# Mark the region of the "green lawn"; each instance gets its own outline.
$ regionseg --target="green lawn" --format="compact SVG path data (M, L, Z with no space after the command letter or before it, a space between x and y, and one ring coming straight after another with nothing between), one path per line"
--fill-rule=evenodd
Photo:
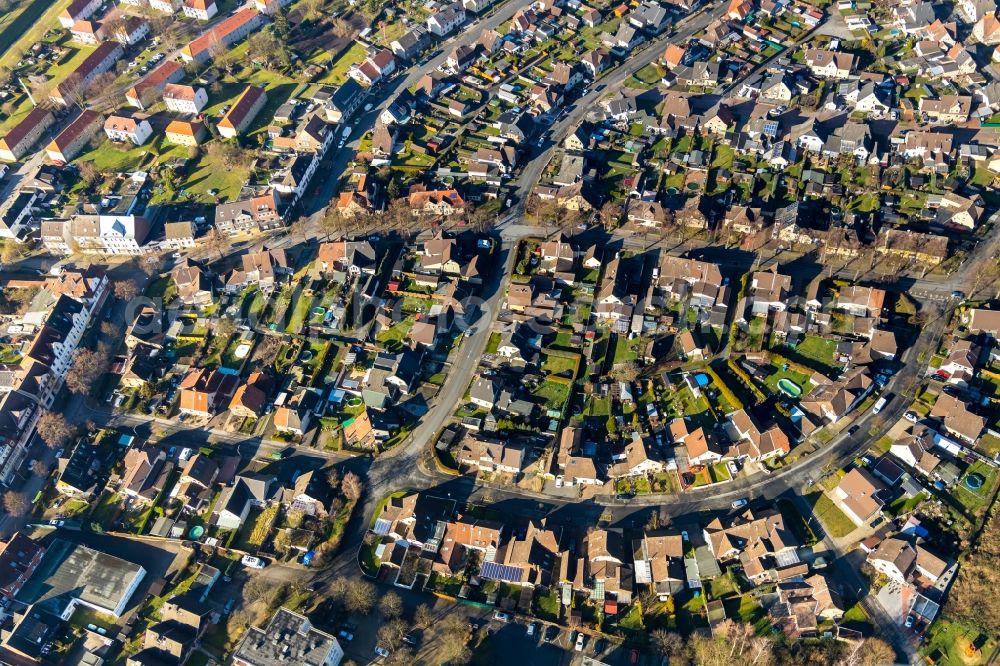
M84 152L73 161L78 162L87 161L93 163L103 173L133 171L157 161L165 162L178 158L182 159L187 157L188 151L186 147L165 142L164 135L156 135L143 146L134 146L130 143L118 143L108 140L103 142L97 147Z
M570 385L547 380L542 382L534 392L533 395L546 401L549 407L555 409L562 409L566 402L569 396L571 387Z
M364 45L359 42L355 42L352 46L340 55L331 65L327 73L321 80L322 83L336 84L338 85L343 83L348 79L347 72L354 65L363 62L366 56L366 51Z
M773 394L777 394L784 395L778 387L778 381L785 377L790 380L802 389L802 395L808 394L810 388L809 377L803 373L795 371L790 367L784 370L782 367L772 366L772 373L767 376L764 383Z
M544 592L538 591L533 600L534 611L536 616L543 620L553 622L558 621L560 614L560 605L558 595L555 591Z
M690 389L685 386L677 392L677 396L679 411L685 416L695 416L703 414L710 411L710 406L708 401L703 394L700 398L696 399Z
M834 359L837 343L835 340L823 338L818 336L807 335L803 339L794 349L794 353L806 360L817 364L817 369L831 369L835 368Z
M922 655L935 655L937 666L979 666L987 663L997 645L996 640L982 635L978 631L956 623L939 620L933 623L925 635L926 640L920 651ZM964 655L965 647L969 642L973 642L979 649L978 658L974 657L970 658Z
M832 537L839 538L851 533L857 527L836 505L824 492L817 492L804 496L810 504L814 514L820 521L823 526Z
M970 514L974 514L986 505L992 499L992 491L997 475L996 470L991 466L978 460L970 465L963 477L955 486L952 496ZM978 491L973 491L965 485L964 481L970 474L980 474L986 481Z
M24 9L19 14L4 25L2 36L0 36L0 66L13 69L24 52L35 42L39 41L46 31L55 25L59 14L70 4L70 0L59 0L53 3L49 0L26 0L20 4Z
M576 354L571 357L558 354L545 354L542 361L542 369L554 375L558 375L561 373L568 371L575 377L579 364L579 358Z
M613 363L616 364L636 360L638 356L638 352L631 347L642 343L641 342L631 341L626 336L618 335L616 339L616 344Z
M393 324L390 328L381 330L376 337L376 341L383 343L401 343L409 332L415 320L414 317L411 316Z

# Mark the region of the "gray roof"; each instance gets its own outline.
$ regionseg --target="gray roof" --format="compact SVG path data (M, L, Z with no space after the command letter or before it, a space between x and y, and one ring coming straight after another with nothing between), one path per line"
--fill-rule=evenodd
M72 599L77 599L92 606L114 612L126 603L134 591L136 580L145 577L146 571L142 566L84 546L57 539L50 547L35 574L18 595L18 599L27 603L39 602L56 609L58 615Z
M313 628L307 618L284 608L279 608L265 629L250 627L233 656L235 661L256 666L273 666L289 664L304 666L324 666L333 651L342 655L337 639L331 635Z

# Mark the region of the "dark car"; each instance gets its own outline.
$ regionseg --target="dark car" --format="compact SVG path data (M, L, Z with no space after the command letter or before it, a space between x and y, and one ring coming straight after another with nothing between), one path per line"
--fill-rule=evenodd
M602 638L597 640L594 645L593 652L595 656L602 654L606 647L606 640Z
M544 632L543 640L546 642L551 642L555 640L558 636L560 632L559 626L551 625Z

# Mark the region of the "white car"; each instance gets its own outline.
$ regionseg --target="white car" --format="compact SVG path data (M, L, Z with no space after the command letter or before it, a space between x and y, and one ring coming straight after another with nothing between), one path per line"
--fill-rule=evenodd
M917 422L919 418L918 414L912 411L908 411L904 414L904 418L908 421L915 423Z
M748 500L744 498L733 501L731 505L733 509L740 509L748 505Z
M510 622L511 618L512 617L508 614L500 611L496 611L493 616L493 619L502 622Z
M366 112L370 111L373 107L373 103L369 102L362 109Z
M585 640L585 636L582 632L577 635L575 646L575 650L578 652L582 652L583 650Z
M390 656L389 650L385 648L380 646L375 646L375 654L381 657L386 658Z
M265 565L264 561L260 558L248 555L244 555L241 559L241 562L245 567L257 569L263 569Z
M555 487L560 488L564 486L564 476L562 475L558 475L555 479Z

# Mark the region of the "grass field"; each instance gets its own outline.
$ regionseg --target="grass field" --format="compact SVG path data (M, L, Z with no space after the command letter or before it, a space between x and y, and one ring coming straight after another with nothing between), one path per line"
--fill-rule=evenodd
M817 492L805 496L812 508L814 514L820 521L828 533L833 537L838 538L843 537L852 532L856 526L836 505L825 493Z
M342 84L348 79L347 72L354 65L364 61L366 56L366 52L363 44L356 42L347 50L340 55L331 65L327 73L321 80L322 83L337 84Z
M546 370L555 375L568 371L575 376L579 363L579 357L565 357L561 355L551 354L546 354L542 362L542 369Z
M926 635L926 639L921 654L935 657L935 663L939 666L977 666L987 663L990 656L996 648L996 640L980 635L978 631L970 629L958 624L939 620L932 625ZM970 657L965 654L966 647L971 641L979 650Z
M834 363L834 356L837 344L835 340L814 336L807 335L803 339L795 348L794 352L805 360L811 362L817 366L817 369L832 369L836 367Z
M0 67L14 68L23 53L35 42L39 41L49 28L58 27L57 20L58 15L70 4L70 0L60 0L50 4L50 0L26 0L22 5L22 12L6 23L0 36Z
M974 514L983 507L991 500L993 487L997 474L993 467L981 461L975 461L967 470L961 481L954 486L952 497L970 514ZM965 486L964 479L971 474L980 474L986 481L978 491L974 491Z

